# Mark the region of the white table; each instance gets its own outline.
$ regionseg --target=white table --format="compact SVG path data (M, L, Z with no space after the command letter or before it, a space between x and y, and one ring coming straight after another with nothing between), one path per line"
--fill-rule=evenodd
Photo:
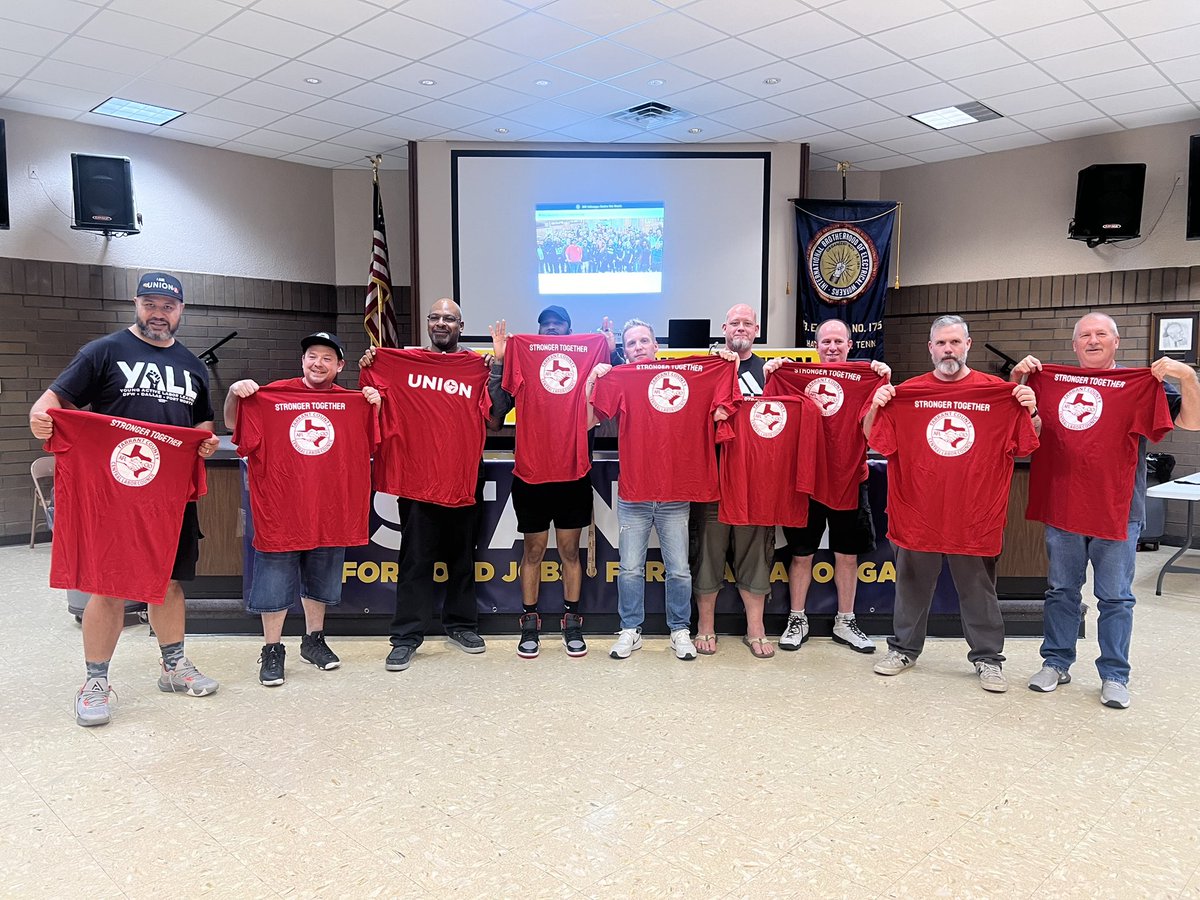
M1195 503L1200 502L1200 472L1167 483L1148 487L1146 495L1150 497L1188 501L1187 530L1183 545L1160 569L1156 585L1156 595L1161 595L1164 576L1169 572L1200 573L1200 568L1173 565L1177 560L1192 547Z

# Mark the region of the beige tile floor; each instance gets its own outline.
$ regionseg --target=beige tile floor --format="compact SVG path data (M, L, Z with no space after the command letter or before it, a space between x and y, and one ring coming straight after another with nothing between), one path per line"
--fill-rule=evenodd
M1094 639L1083 642L1074 682L1050 696L1024 690L1024 679L1039 667L1037 640L1008 641L1011 692L994 696L979 690L960 640L933 641L913 671L889 680L871 674L871 660L822 639L763 663L728 637L715 657L681 664L658 639L624 663L606 657L607 636L582 660L570 660L553 644L535 662L516 659L513 639L492 639L482 657L468 657L433 639L404 674L384 672L382 639L335 639L344 666L327 674L302 664L293 639L286 686L267 690L256 683L258 640L198 635L188 640L189 655L223 683L219 695L196 700L155 690L156 649L144 626L126 629L112 672L119 699L111 726L85 730L73 724L72 696L81 678L80 634L60 592L45 587L50 551L0 548L6 689L0 707L0 895L7 897L823 897L1200 897L1200 691L1195 654L1200 623L1200 577L1171 575L1167 597L1153 597L1153 576L1167 552L1139 555L1132 708L1123 712L1099 706Z

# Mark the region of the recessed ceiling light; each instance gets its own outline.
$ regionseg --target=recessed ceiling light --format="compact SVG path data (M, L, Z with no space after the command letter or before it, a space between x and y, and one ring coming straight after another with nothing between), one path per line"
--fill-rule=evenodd
M505 134L509 133L509 129L505 127L499 127L494 130L500 134Z
M661 86L665 83L663 79L656 79L648 80L647 84L651 86Z
M688 129L688 134L698 134L702 133L702 129L697 127L693 127Z
M546 79L539 79L534 82L535 86L544 87L548 86L552 83Z
M914 114L909 117L936 130L940 130L974 123L1002 118L1001 114L977 102L972 101L958 105L921 113Z
M182 111L115 97L112 97L90 110L95 113L142 123L156 125L163 125L183 115Z
M305 83L312 85L321 84L321 79L314 77L308 77L304 79Z
M433 86L437 84L436 80L430 79L422 79L419 83L424 86Z
M770 77L763 79L763 83L767 85L776 85L780 83L781 79L777 77Z

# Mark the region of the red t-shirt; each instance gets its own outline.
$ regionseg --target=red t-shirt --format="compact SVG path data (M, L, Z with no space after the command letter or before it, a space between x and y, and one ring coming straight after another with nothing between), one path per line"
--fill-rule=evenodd
M745 401L732 418L719 424L718 435L722 448L719 462L720 482L719 521L731 525L747 525L804 527L808 520L809 497L812 493L820 458L824 456L824 434L819 407L803 394L777 397L765 396Z
M1035 392L1042 420L1041 447L1032 457L1026 518L1078 534L1110 540L1125 540L1139 455L1139 436L1156 443L1174 427L1162 383L1146 368L1088 369L1070 366L1044 365L1041 372L1033 372L1027 382Z
M444 353L422 349L382 349L378 350L373 365L360 370L360 386L375 386L384 396L381 411L381 438L373 472L373 484L377 491L449 507L473 505L485 438L490 399L487 392L488 368L480 355L467 351Z
M737 365L718 356L697 355L676 359L620 365L598 379L593 399L594 408L601 417L610 418L620 413L618 436L620 458L618 497L628 502L717 501L718 489L713 414L719 406L732 413L742 401L737 381Z
M866 459L867 444L861 428L861 420L869 408L875 392L887 380L872 371L869 362L850 362L839 364L825 364L786 362L768 378L766 392L780 394L806 394L814 401L821 412L828 452L818 476L815 499L831 509L845 510L856 509L859 501L859 484L868 478Z
M239 403L234 438L239 454L247 459L255 549L265 552L303 551L321 547L359 546L368 543L371 453L378 440L375 413L361 393L334 386L322 391L309 388L301 377L273 382Z
M157 424L80 411L51 408L54 430L44 449L55 454L55 516L50 579L50 586L159 605L163 602L176 557L185 505L207 493L204 461L197 455L200 443L212 437L211 431Z
M605 336L598 334L560 336L512 335L506 344L502 387L517 401L517 411L514 475L527 483L567 482L581 479L590 469L587 434L588 414L585 382L593 367L610 359Z
M930 373L906 381L898 387L894 399L877 413L869 444L888 458L888 537L895 545L916 551L991 557L1000 555L1015 456L1029 455L1039 446L1028 411L1012 397L1013 384L974 370L957 382L943 382Z

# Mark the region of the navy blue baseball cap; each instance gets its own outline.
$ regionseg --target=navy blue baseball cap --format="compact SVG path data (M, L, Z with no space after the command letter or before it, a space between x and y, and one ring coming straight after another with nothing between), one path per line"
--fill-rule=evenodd
M312 334L302 339L301 344L303 350L307 350L311 345L318 344L329 346L335 350L339 360L344 360L344 351L336 335L328 332L321 331Z
M136 292L135 297L150 296L163 296L175 299L181 303L184 302L183 289L180 281L172 275L160 272L152 272L141 276Z

